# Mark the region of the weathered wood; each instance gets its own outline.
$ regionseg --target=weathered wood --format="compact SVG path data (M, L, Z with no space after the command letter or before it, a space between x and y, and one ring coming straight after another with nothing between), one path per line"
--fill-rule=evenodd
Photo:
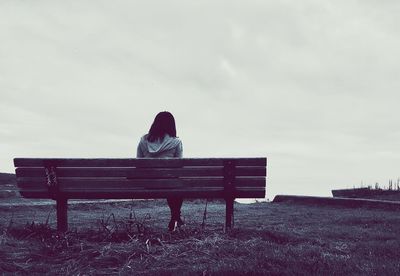
M90 158L14 158L14 167L43 167L50 163L56 167L155 167L164 167L168 168L188 166L223 166L225 160L236 160L236 166L266 166L267 158L181 158L183 159L175 158L137 158L133 159L109 158L111 159L101 158L96 159Z
M213 191L201 189L194 189L191 191L167 190L154 190L150 193L147 191L132 191L116 192L110 193L110 191L83 192L66 192L65 194L68 198L75 199L164 199L170 197L195 198L223 198L223 190L221 189L215 190Z
M48 190L44 191L45 190L26 190L22 191L19 191L19 192L22 197L34 199L50 199L50 196Z
M139 178L164 178L187 177L223 176L223 167L193 167L171 168L94 168L68 168L62 167L56 169L58 178L63 177L116 177ZM266 176L266 167L257 166L248 166L244 167L236 167L236 176ZM26 167L16 168L16 177L44 177L46 176L44 168Z
M206 188L211 187L222 187L222 179L212 179L207 178L203 179L136 179L114 180L94 180L89 182L85 180L68 180L60 179L60 185L61 189L73 189L83 187L95 189L102 187L106 187L112 189L118 189L122 190L130 188L153 189L168 189L175 188L183 190L194 187L202 187Z
M251 190L242 190L237 188L234 194L234 197L237 198L253 198L251 199L260 198L265 198L266 194L266 193L265 189L260 190L262 189L256 190L257 189Z
M232 228L233 220L233 213L234 203L234 199L232 196L231 198L227 198L225 199L226 203L226 216L225 227L225 231L226 231Z
M48 190L48 188L46 180L43 178L22 178L18 179L17 180L17 185L20 190L33 189L39 189Z
M224 187L224 179L220 177L206 177L196 178L155 179L138 179L116 178L58 178L58 183L61 191L66 188L72 189L84 187L95 189L105 187L112 189L121 189L133 187L153 188L158 187L167 189L171 187L181 187L182 189L199 186L202 187ZM36 189L47 189L47 182L46 178L33 178L26 177L22 178L17 178L17 186L22 190L35 188ZM235 179L235 187L256 187L265 188L265 177L239 177Z
M197 186L208 187L223 186L223 182L222 178L188 178L166 179L148 179L104 178L58 178L58 183L61 191L66 188L71 189L87 188L96 189L100 188L121 189L138 187L147 188L151 188L158 187L162 188L181 187L183 188ZM27 189L35 187L46 188L46 178L18 178L17 184L20 189Z
M224 198L224 192L223 188L207 189L196 188L183 190L173 189L168 190L162 189L147 190L141 189L128 189L120 191L117 191L113 189L100 189L96 190L92 189L85 189L83 188L79 190L67 190L62 193L62 195L70 199L128 199L132 198L137 199L164 198L174 196L181 196L187 198ZM245 189L237 188L234 194L234 198L265 198L265 189ZM35 198L50 199L50 193L46 190L30 190L19 191L23 197L30 198Z
M68 230L68 223L67 208L68 210L67 198L63 197L59 197L56 202L57 218L57 230L60 231L64 232Z
M233 203L235 198L237 181L236 180L236 160L224 160L224 195L226 203L226 214L225 229L226 231L232 227L233 211Z

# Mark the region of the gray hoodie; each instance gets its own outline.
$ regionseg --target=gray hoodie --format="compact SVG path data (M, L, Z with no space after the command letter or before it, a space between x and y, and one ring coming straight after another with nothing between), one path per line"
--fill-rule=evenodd
M137 150L137 158L182 158L183 152L182 141L178 138L172 137L166 134L163 139L158 139L153 142L147 140L148 133L141 138L141 139L138 145Z

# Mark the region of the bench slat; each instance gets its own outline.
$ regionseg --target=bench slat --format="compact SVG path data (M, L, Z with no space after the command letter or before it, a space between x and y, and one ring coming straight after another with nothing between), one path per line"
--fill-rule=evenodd
M40 199L50 199L49 193L44 191L38 190L26 190L24 191L19 191L20 195L25 198Z
M117 177L140 178L163 178L186 177L218 176L224 176L224 171L223 167L184 167L182 168L158 168L154 169L144 168L57 168L56 171L58 177ZM245 167L237 167L235 171L235 176L266 176L266 167L247 166ZM17 177L44 177L46 176L44 168L29 168L24 167L15 169Z
M165 159L147 158L137 159L133 158L129 159L115 158L96 158L98 159L90 158L14 158L14 163L15 167L44 167L47 162L51 162L58 167L171 167L194 166L223 166L225 160L235 160L237 166L266 166L267 160L266 158L183 158L181 159L177 158Z
M69 189L85 187L84 188L98 189L107 188L118 190L116 189L123 189L131 187L142 187L151 189L155 187L159 187L164 189L168 189L172 187L182 187L182 188L199 186L200 187L224 187L224 178L190 178L168 179L137 179L115 178L104 179L90 178L59 178L58 181L60 189L68 188ZM40 189L47 189L47 182L46 178L17 178L17 185L21 190L37 188ZM265 177L237 177L235 180L235 187L265 187Z
M84 190L67 192L63 195L71 199L144 199L163 198L177 196L187 198L224 198L224 191L221 189L209 190L199 189L195 189L184 191L171 189L167 191L163 190L154 190L150 193L147 191L138 191L136 190L116 192L111 193L107 190L96 191ZM265 190L261 189L257 190L246 190L238 189L235 193L235 198L261 198L265 197ZM27 190L21 192L21 195L27 198L50 198L49 194L45 192L37 190Z

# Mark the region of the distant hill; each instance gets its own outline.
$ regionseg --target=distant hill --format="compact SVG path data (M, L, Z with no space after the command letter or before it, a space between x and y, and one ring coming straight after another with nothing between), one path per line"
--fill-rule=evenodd
M0 173L0 185L11 184L16 185L16 178L15 174L7 173Z

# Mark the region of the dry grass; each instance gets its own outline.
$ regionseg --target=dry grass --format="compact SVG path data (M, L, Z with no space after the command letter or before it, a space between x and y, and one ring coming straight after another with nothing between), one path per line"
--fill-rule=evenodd
M167 232L168 210L164 201L144 201L132 203L124 202L109 204L83 204L71 206L69 214L71 231L63 234L54 231L55 226L53 206L48 206L0 208L0 272L16 274L54 274L75 275L79 274L160 275L196 275L269 274L273 275L314 274L322 275L367 274L392 275L399 274L400 220L398 213L385 211L263 203L247 205L235 204L235 229L226 234L223 230L224 216L224 205L217 202L208 204L206 225L202 228L204 201L185 202L183 210L186 221L185 228L172 234Z

